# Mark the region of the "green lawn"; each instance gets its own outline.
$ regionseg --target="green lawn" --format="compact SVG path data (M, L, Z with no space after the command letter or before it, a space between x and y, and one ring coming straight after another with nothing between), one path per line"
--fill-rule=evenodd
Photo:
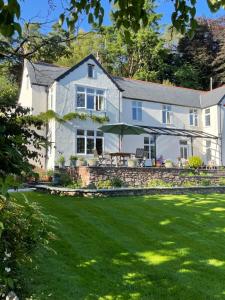
M55 252L46 250L40 251L35 259L37 266L34 270L27 268L24 272L28 286L33 295L33 299L43 300L50 299L59 300L100 299L115 300L130 299L165 299L178 300L225 299L225 195L194 195L180 196L166 195L139 197L92 199L51 196L37 193L16 194L21 199L25 196L38 202L45 213L54 217L54 226L53 230L58 238L49 244Z

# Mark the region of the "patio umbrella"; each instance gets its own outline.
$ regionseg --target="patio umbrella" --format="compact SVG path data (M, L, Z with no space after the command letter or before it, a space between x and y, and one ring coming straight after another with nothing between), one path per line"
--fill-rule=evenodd
M142 128L134 125L133 125L125 123L113 123L115 124L110 124L101 126L99 129L100 130L106 133L110 133L119 135L120 139L119 147L119 151L121 151L122 140L124 135L139 135L147 132Z

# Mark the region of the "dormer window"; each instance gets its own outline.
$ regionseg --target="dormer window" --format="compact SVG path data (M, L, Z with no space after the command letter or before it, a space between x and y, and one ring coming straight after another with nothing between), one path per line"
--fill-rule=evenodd
M90 78L94 78L94 65L90 64L88 64L88 77Z

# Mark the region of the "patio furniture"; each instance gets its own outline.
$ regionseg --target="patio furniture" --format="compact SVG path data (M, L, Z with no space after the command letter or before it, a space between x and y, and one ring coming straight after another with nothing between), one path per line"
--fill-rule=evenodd
M113 159L115 159L116 165L117 166L126 166L126 163L127 159L131 157L132 153L120 152L116 152L112 153L109 153L109 154L111 158L112 163L113 163Z
M145 159L147 158L147 152L142 148L137 148L136 151L135 157L138 161L138 166L140 167L144 167L145 163Z

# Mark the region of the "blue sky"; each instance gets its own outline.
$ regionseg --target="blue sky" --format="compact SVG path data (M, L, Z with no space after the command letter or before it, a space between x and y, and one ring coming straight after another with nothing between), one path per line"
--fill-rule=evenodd
M47 20L56 20L62 10L62 6L61 3L66 1L57 0L53 0L49 1L55 6L53 9L49 9L48 0L25 0L21 1L22 13L22 17L26 20L36 21L40 21L44 22ZM161 22L162 25L170 24L170 17L173 10L173 6L171 0L158 0L158 6L157 11L163 15ZM221 16L225 16L225 10L221 9L218 13L211 13L207 5L207 0L197 0L197 16L201 16L215 18ZM105 9L105 17L104 24L109 26L110 22L109 16L110 6L108 0L102 0L103 5ZM89 28L86 18L85 18L80 25L84 30L88 30ZM50 25L45 25L47 31Z

